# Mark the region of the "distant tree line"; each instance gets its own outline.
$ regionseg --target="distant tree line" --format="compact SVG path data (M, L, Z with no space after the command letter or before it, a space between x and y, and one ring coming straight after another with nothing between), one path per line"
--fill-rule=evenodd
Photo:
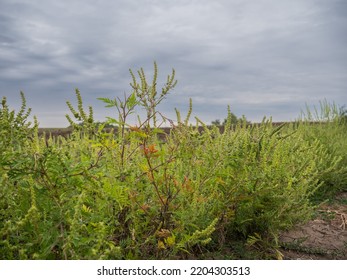
M234 125L240 122L244 122L250 123L246 118L244 115L240 118L237 117L234 113L230 112L231 122L231 124L235 124ZM219 119L217 119L211 122L212 125L220 126L224 126L226 124L227 120L227 118L226 117L223 121L223 122Z

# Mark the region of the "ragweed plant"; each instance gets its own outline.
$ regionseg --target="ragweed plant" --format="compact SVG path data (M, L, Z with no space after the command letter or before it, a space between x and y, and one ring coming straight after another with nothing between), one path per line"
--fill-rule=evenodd
M317 157L317 167L319 170L319 179L321 183L321 186L318 192L314 195L313 199L323 200L333 195L342 190L346 190L347 180L347 156L346 152L347 148L346 135L347 135L346 124L343 120L343 112L333 103L331 104L326 101L320 102L319 108L315 107L311 109L306 105L306 112L302 112L302 115L298 122L300 131L306 141L311 144L319 142L319 149L316 150Z
M88 106L88 114L86 113L84 108L83 107L83 102L80 91L76 88L75 90L75 94L77 99L77 110L73 107L70 101L65 102L67 105L77 122L77 123L73 121L71 117L67 114L66 113L66 117L72 128L78 131L83 130L83 132L87 132L91 135L93 135L95 129L95 125L93 115L93 110L92 106Z
M346 181L346 130L342 116L325 118L315 124L305 119L292 124L275 125L267 118L260 124L251 124L244 118L236 121L228 106L224 127L206 125L196 116L194 126L191 120L193 106L191 99L185 118L177 108L175 124L158 111L158 106L176 86L175 70L168 76L162 88L158 89L158 68L154 63L154 73L150 82L142 69L136 72L131 71L131 93L115 98L98 98L117 115L108 117L103 124L94 122L92 107L84 108L81 93L76 89L77 107L67 102L71 113L67 118L74 133L65 137L38 134L38 122L28 123L29 114L23 93L21 108L17 114L10 110L4 97L0 114L0 258L8 259L169 259L202 257L204 252L213 252L227 248L232 251L235 244L243 244L245 249L254 248L265 258L280 258L277 236L280 231L308 219L312 213L316 196L324 196L327 190L341 190ZM137 114L137 109L145 109L145 117L137 116L137 123L131 123L130 116ZM331 116L334 111L324 108L323 114ZM170 124L170 132L164 133L165 124Z

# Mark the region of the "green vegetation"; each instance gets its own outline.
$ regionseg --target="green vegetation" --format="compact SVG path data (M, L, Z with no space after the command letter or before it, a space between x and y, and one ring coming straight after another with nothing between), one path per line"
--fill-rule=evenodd
M0 114L0 259L176 259L213 257L224 258L281 258L278 248L277 237L279 232L311 217L316 202L347 187L347 135L345 115L334 110L334 106L324 103L322 109L325 115L318 120L310 114L295 123L274 126L269 118L258 124L249 124L244 118L235 122L230 109L222 132L216 125L207 126L196 117L196 125L191 125L192 101L187 115L183 120L178 110L175 125L155 108L176 85L175 72L168 76L164 87L157 92L157 67L155 63L153 80L149 83L142 69L137 72L139 78L132 72L131 94L121 99L98 98L116 113L116 117L109 117L107 123L101 124L94 121L92 107L84 108L80 92L76 90L77 108L67 102L72 115L67 117L74 132L68 137L39 135L37 120L32 125L27 121L30 113L22 93L22 109L17 113L10 110L4 97ZM129 125L128 118L138 106L146 110L145 120L138 117L138 125ZM164 133L163 127L168 124L172 126L169 133ZM107 124L111 129L104 129Z

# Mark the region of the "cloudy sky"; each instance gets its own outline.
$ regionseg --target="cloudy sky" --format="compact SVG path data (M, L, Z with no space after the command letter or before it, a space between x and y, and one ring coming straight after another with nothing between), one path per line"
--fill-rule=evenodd
M193 101L193 114L208 123L216 119L225 119L228 104L237 116L245 115L250 121L259 121L265 116L272 116L275 121L296 120L305 104L314 105L325 99L340 106L347 105L347 0L341 0L137 0L0 0L0 96L7 96L11 108L18 108L20 101L19 91L24 91L28 104L37 116L42 127L64 127L68 125L64 115L69 112L65 103L68 99L74 102L74 89L79 88L86 104L94 107L96 119L103 121L106 116L116 117L112 109L104 108L98 97L115 97L131 92L129 68L135 71L142 66L150 79L153 72L153 61L157 62L159 70L159 86L164 84L167 75L175 68L178 85L159 108L168 117L175 118L174 108L178 108L184 116L191 97Z

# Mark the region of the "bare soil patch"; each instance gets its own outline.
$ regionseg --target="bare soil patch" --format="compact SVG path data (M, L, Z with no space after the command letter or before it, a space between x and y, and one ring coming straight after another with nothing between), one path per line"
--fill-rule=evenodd
M296 226L296 227L288 231L284 232L280 235L281 251L284 256L284 259L305 259L320 260L318 259L330 260L334 259L347 260L347 191L338 195L334 201L332 202L322 204L317 210L315 218L305 224Z

